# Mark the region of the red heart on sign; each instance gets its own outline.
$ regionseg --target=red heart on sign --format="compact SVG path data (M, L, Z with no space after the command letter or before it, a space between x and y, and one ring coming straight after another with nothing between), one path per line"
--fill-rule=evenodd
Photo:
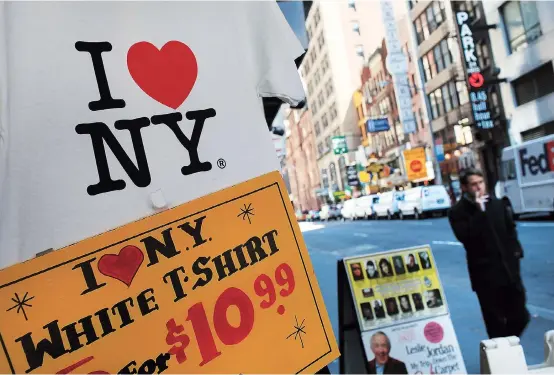
M106 276L119 280L129 286L131 285L132 281L144 259L144 255L140 249L135 246L129 245L122 248L118 254L106 254L101 257L98 263L98 268L100 272Z
M134 81L145 93L157 101L171 108L176 109L183 103L190 93L197 79L198 69L196 58L191 49L186 45L178 41L170 41L159 50L152 44L148 42L138 42L129 49L127 56L128 69Z

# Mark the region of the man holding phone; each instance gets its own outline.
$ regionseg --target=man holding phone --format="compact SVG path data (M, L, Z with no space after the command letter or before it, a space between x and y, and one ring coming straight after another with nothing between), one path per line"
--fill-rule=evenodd
M460 181L463 193L462 199L455 204L449 213L449 220L455 236L465 247L471 284L478 297L489 338L513 336L521 336L531 317L526 307L526 295L520 273L520 260L523 256L523 251L517 236L516 227L509 205L505 202L487 194L482 172L471 168L460 173Z

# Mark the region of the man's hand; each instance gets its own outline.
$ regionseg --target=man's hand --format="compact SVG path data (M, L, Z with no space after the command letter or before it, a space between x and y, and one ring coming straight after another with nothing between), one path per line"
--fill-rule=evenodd
M487 203L489 199L489 195L481 195L480 192L477 192L475 198L476 202L482 211L484 212L486 208L485 207L486 201Z

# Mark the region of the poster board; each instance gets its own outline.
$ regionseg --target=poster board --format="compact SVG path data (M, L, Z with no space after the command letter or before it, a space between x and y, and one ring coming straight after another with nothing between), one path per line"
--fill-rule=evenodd
M339 316L339 336L342 356L340 361L353 361L353 355L343 348L351 348L357 351L362 350L366 373L374 373L371 362L375 358L371 346L371 339L374 334L380 335L389 346L387 355L401 362L403 366L396 369L398 373L429 373L432 366L448 373L465 373L465 366L449 314L447 301L430 245L416 247L350 257L339 261L339 267L343 268L343 280L339 281L339 301L342 297L344 305L350 305L350 316ZM352 339L345 347L343 329L355 329L361 344ZM355 321L354 328L342 323L349 321ZM430 358L424 358L425 353L431 353Z
M339 356L338 349L312 266L280 174L273 172L118 228L26 262L0 270L0 373L315 373Z

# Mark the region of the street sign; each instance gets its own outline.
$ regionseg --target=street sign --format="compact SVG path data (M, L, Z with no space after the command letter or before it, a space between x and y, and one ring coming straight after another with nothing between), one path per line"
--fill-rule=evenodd
M407 175L407 179L410 181L418 180L427 177L426 156L424 147L415 148L403 151L404 158Z
M337 155L344 154L348 152L348 148L345 136L335 136L333 137L332 138L332 145L334 154Z
M358 173L356 165L351 165L346 167L346 171L348 183L349 186L359 186L360 182L358 177Z
M339 356L334 335L306 248L283 182L278 172L273 172L171 209L0 271L0 329L2 341L0 352L0 373L185 373L315 373Z
M456 19L458 27L458 34L465 62L465 70L468 75L468 81L470 88L470 99L474 121L477 128L486 129L494 128L494 123L489 106L486 89L484 87L485 81L479 66L478 60L475 54L475 46L473 32L473 21L467 12L463 11L456 12Z
M375 133L390 130L390 126L388 120L388 118L378 118L376 119L368 119L366 122L366 126L367 132L371 133Z

